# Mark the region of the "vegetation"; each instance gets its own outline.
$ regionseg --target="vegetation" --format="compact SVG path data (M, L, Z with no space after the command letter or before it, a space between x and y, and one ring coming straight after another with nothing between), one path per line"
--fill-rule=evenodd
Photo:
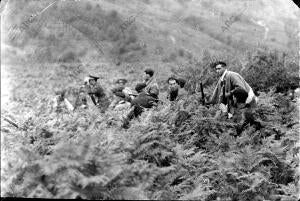
M205 200L252 201L272 200L277 201L294 201L299 200L299 123L299 94L294 97L288 95L289 90L299 87L299 78L295 73L299 68L296 58L282 51L262 48L237 50L246 54L242 60L236 52L224 50L216 53L214 49L205 49L199 57L179 45L171 50L163 43L154 44L155 52L145 51L147 45L141 45L138 26L134 23L125 28L120 26L125 22L118 11L105 12L103 6L92 4L91 2L74 4L67 1L47 13L51 26L57 19L51 19L51 15L63 20L72 31L50 32L51 28L45 25L38 29L43 20L32 22L20 37L8 38L5 43L17 48L6 52L14 63L19 57L23 65L13 63L4 69L4 78L10 78L11 97L9 99L9 107L2 107L1 115L15 122L18 126L11 124L1 117L1 197L103 199ZM160 97L164 103L144 112L139 118L132 121L129 130L121 129L121 121L127 110L109 110L103 115L90 102L88 109L78 109L73 112L64 111L57 113L53 110L51 102L55 89L65 89L67 98L74 103L84 76L91 72L95 72L101 76L100 82L108 92L113 82L112 75L116 78L128 76L129 84L138 82L139 70L146 66L152 68L160 73L157 77L161 92ZM240 134L237 129L237 122L233 120L215 120L217 106L206 107L201 104L199 84L203 83L205 95L211 94L218 78L211 66L216 60L223 60L228 63L229 69L240 73L259 95L259 103L255 111L256 116L263 126L261 130L249 125ZM183 104L183 112L176 103L169 103L164 97L167 87L165 72L185 78L187 82L185 87L189 93ZM98 50L97 58L104 53L101 59L112 58L120 62L126 62L130 64L120 66L92 63L91 46ZM184 22L193 26L198 26L198 31L206 31L212 36L217 33L210 32L202 18L188 17ZM153 55L162 56L163 63L134 63L140 59ZM230 37L224 38L232 43L250 45ZM286 25L286 30L293 38L291 25ZM24 48L29 51L21 55L20 50ZM200 3L210 7L208 0ZM84 58L88 57L88 63L83 63ZM144 0L147 5L154 3ZM25 1L20 1L20 5L25 5ZM37 48L32 52L32 46ZM200 18L201 24L196 23ZM241 21L245 20L243 15Z

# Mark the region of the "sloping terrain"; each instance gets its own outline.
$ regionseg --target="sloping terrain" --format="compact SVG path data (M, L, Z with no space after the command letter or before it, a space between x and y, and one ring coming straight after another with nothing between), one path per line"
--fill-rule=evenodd
M2 13L1 76L1 196L10 197L111 199L157 199L161 200L182 199L211 200L299 200L299 94L289 95L290 90L299 87L299 76L295 74L299 68L298 45L292 41L298 40L299 9L285 1L237 1L153 0L114 0L60 1L45 10L53 1L10 0ZM129 130L121 128L121 121L127 110L109 110L102 115L89 99L89 108L85 110L65 111L58 115L53 110L51 102L56 89L66 89L68 98L73 105L86 74L100 75L100 82L112 100L110 92L116 79L125 77L132 88L140 81L142 72L147 67L155 69L161 92L160 99L164 102L156 108L145 112L140 118L132 120ZM242 74L259 94L259 103L255 113L263 128L249 126L240 134L237 129L237 123L233 121L221 121L213 119L218 106L205 107L199 102L201 96L195 87L203 82L205 95L211 94L217 78L208 65L217 59L223 59L228 62L229 68ZM181 115L176 104L171 104L165 99L167 86L166 79L171 73L187 79L186 89L190 92L183 105L188 115ZM222 27L228 19L234 19L227 30L223 32ZM31 21L30 15L42 12ZM24 21L28 25L20 26ZM17 124L8 123L7 119Z

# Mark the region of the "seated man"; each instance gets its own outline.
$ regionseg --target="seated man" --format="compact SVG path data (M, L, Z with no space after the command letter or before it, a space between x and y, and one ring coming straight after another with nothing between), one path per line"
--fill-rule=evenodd
M122 108L127 106L131 101L134 97L135 95L133 91L128 87L125 87L125 85L127 82L127 80L125 79L118 79L116 83L117 86L111 90L114 95L115 95L115 99L112 102L109 107L113 109L118 108Z
M97 81L99 78L100 77L97 77L89 75L90 76L85 79L85 84L87 92L90 96L92 101L101 111L103 113L105 112L109 105L109 103L108 98L107 98L103 88L101 86Z
M55 93L55 98L54 96L52 103L53 101L53 108L56 113L60 113L65 111L69 111L69 112L74 110L74 108L73 106L68 100L65 96L66 90L56 90Z
M187 96L188 93L187 92L184 88L186 82L184 79L180 78L176 78L173 76L172 76L168 78L169 89L167 99L171 101L171 104L176 103L177 103L175 109L177 113L173 120L172 118L171 121L173 125L178 127L179 126L186 120L192 116L183 108L184 100Z
M152 107L157 105L157 99L156 99L145 92L145 89L147 85L144 83L138 83L135 89L139 93L137 97L136 97L131 101L131 105L132 109L131 109L126 117L123 121L123 128L128 128L129 126L129 121L133 119L135 117L137 117L141 115L145 108L152 108Z
M66 94L66 90L55 90L55 96L52 100L51 103L52 105L51 110L53 113L49 116L53 117L54 122L50 121L48 121L54 123L53 126L55 126L61 122L66 114L68 114L73 111L74 111L74 107L73 106L68 100L65 95Z
M88 107L87 101L86 92L84 88L85 87L82 87L79 89L79 93L77 97L76 98L75 105L75 109L81 108L82 109L87 109Z
M185 89L184 90L185 80L180 78L176 78L172 76L168 78L169 89L167 99L171 101L181 100L183 98L188 94L186 90Z
M159 88L155 78L154 77L154 71L151 69L146 69L145 71L144 69L143 82L144 83L146 84L145 91L147 93L151 96L157 99L158 99L159 92Z

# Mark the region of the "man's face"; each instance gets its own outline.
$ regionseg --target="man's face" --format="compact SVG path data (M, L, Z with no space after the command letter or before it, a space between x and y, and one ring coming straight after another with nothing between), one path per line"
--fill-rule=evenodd
M144 80L149 80L150 79L150 75L144 72L143 77Z
M220 75L222 75L226 69L220 64L218 64L215 68L216 72Z
M96 80L95 79L91 79L90 81L89 79L89 84L91 85L95 85L96 84Z
M80 98L85 97L85 92L82 92L82 90L79 94L79 96Z
M117 82L116 85L117 87L121 87L125 86L125 83L121 81Z
M169 87L171 91L173 91L179 88L179 86L176 81L177 80L169 80Z

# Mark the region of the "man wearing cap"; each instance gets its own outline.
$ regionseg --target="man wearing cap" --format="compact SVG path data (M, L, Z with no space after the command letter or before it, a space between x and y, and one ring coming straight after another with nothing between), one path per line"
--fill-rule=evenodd
M235 114L242 113L242 122L241 120L242 125L250 123L251 124L257 122L253 118L253 110L256 106L257 102L257 98L249 84L246 82L240 74L227 70L227 66L225 62L220 61L216 63L215 62L214 67L218 74L221 76L214 90L213 94L207 104L215 104L220 103L220 108L224 113L228 114L228 118L230 118ZM225 92L223 95L223 89L224 88Z
M123 119L123 123L122 127L124 128L128 128L129 126L129 121L141 115L144 110L147 109L152 108L152 107L157 105L157 99L150 95L146 92L146 86L148 86L144 83L138 83L135 88L135 89L138 93L138 97L137 95L131 102L131 109L126 117L126 118Z
M144 70L143 80L145 80L142 82L146 84L145 92L149 94L151 96L157 99L158 99L159 92L159 88L155 78L154 77L154 70L148 68Z
M97 81L100 78L98 77L89 75L85 80L85 84L87 92L91 98L92 102L99 108L100 108L103 114L108 107L109 105L109 102L104 91L104 90Z

